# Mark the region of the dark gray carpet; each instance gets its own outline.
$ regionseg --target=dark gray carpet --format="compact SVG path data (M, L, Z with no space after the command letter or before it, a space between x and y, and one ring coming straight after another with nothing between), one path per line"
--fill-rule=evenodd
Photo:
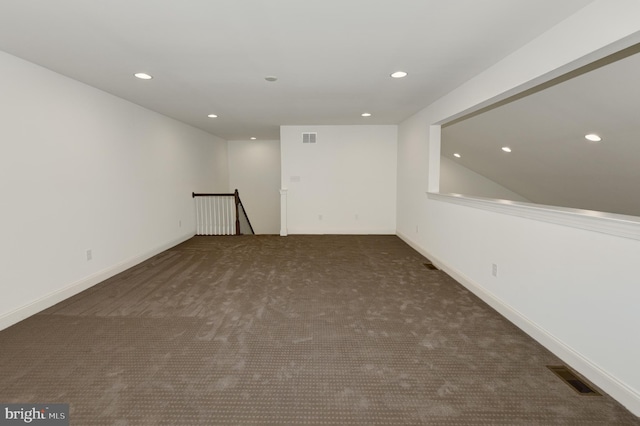
M430 271L423 265L426 260L395 236L251 236L247 237L196 237L0 333L0 402L70 402L72 425L390 425L413 424L456 425L640 425L640 421L609 397L579 396L544 366L561 362L441 271Z

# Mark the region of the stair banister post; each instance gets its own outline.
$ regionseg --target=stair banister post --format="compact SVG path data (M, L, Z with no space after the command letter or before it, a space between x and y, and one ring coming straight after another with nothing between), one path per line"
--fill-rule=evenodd
M234 193L235 203L235 217L236 215L235 228L236 232L234 233L237 235L241 235L240 227L239 212L239 205L240 201L238 189L235 189Z

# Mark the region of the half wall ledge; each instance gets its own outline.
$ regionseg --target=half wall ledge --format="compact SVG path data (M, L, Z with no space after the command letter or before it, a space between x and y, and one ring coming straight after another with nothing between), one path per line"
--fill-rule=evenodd
M640 240L640 217L587 210L543 205L505 200L476 197L452 193L447 194L432 192L426 192L428 199L476 208L503 214L537 220L600 233L636 240Z

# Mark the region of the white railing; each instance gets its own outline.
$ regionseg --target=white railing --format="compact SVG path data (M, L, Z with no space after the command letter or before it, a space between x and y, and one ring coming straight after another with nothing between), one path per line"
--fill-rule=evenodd
M196 221L196 235L236 235L236 203L234 194L212 194L209 196L202 196L194 197L195 201Z
M191 193L195 201L196 225L196 235L242 235L255 234L239 195L237 188L234 193L202 194Z

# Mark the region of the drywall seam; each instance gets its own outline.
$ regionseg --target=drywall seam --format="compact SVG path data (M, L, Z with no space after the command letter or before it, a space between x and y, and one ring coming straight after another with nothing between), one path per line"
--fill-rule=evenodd
M156 255L193 237L195 233L189 233L179 238L166 243L146 252L123 261L81 279L63 288L44 296L37 300L12 311L0 317L0 331L44 310L89 288L134 266Z
M640 417L640 393L606 371L535 323L465 275L459 272L430 253L402 232L398 231L396 235L421 254L429 259L435 265L477 296L499 313L578 372L591 381L623 405L635 415Z

